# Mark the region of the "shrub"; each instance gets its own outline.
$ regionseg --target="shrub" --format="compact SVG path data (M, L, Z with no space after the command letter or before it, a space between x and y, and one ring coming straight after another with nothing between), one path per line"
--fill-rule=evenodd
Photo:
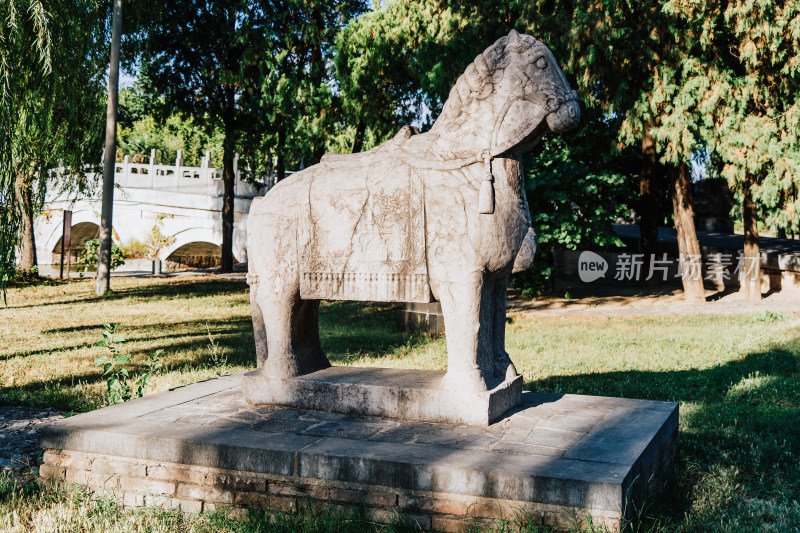
M147 244L135 239L132 239L125 244L121 248L124 255L125 259L150 259L150 249Z
M93 239L86 242L79 256L79 260L84 266L84 272L91 267L96 268L98 264L99 243L99 239ZM112 243L110 270L113 270L125 264L125 254L116 244Z

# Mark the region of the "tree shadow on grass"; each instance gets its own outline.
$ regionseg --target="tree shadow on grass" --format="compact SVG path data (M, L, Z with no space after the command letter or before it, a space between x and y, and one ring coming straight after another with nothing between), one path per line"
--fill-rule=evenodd
M238 316L214 320L186 320L169 324L157 323L127 329L123 323L119 331L125 340L118 347L132 359L126 366L133 376L145 370L144 361L158 350L164 350L162 357L165 372L181 374L204 369L227 367L255 367L256 361L251 318ZM355 354L379 357L395 352L399 347L408 348L428 341L426 336L414 336L398 331L394 322L394 305L356 302L323 302L320 311L320 332L323 348L333 364L345 362ZM104 381L99 368L79 373L0 388L0 395L15 403L21 401L73 411L83 411L94 407L82 399L69 398L76 384L81 383L90 386ZM100 336L102 329L99 324L50 329L48 333L63 334L63 344L44 349L6 354L3 358L40 356L51 353L91 347ZM81 334L93 330L97 331L97 337L80 343L71 342L70 334ZM97 347L87 357L88 364L107 352Z
M410 348L429 341L426 335L404 333L397 329L394 318L396 304L344 301L324 301L320 307L320 333L322 346L332 363L347 361L354 354L368 355L378 357L391 353L400 346ZM243 280L220 279L197 279L173 281L119 289L102 298L96 297L82 298L13 306L18 308L62 305L110 300L146 301L208 297L217 294L246 293L247 287ZM48 330L44 333L72 333L91 330L95 325L82 325ZM249 319L237 321L237 329L252 331L252 325ZM26 356L53 350L48 349L35 352L25 352ZM255 360L254 350L250 355ZM76 348L81 346L72 346L64 348ZM7 359L16 354L8 354Z
M18 305L13 302L9 301L9 308L27 308L76 304L127 299L140 300L156 300L178 298L198 298L223 293L244 293L248 289L244 280L232 279L204 279L171 280L167 282L119 288L113 290L103 297L91 296Z
M175 339L197 338L205 339L205 343L209 344L209 334L214 338L221 336L249 334L249 342L252 349L252 323L249 318L233 317L222 320L203 320L184 321L165 324L163 323L127 328L122 324L119 331L124 340L120 347L130 355L141 353L150 353L158 349L173 350L183 347L182 341L175 342ZM21 350L0 354L0 361L20 357L32 357L59 352L65 352L93 346L95 342L101 338L103 327L98 324L44 330L48 334L59 334L80 333L94 331L97 335L91 339L76 343L69 343L32 350ZM128 347L135 342L152 342L163 341L147 349L132 350ZM175 329L183 329L183 332L176 334ZM60 338L69 340L68 336Z
M32 274L27 274L19 272L15 279L8 281L5 287L7 289L18 289L31 287L50 286L64 285L69 283L69 280L54 278L44 277Z
M395 323L395 313L398 307L394 304L367 302L323 302L320 308L320 335L323 350L333 364L346 362L355 355L366 355L379 359L395 352L399 348L413 348L429 342L430 337L419 334L412 334L400 331Z
M677 525L689 530L713 529L715 520L729 511L736 520L743 520L741 528L751 524L757 529L770 519L770 506L790 504L800 498L800 463L796 454L800 447L800 337L712 368L657 372L627 371L550 377L525 384L528 390L675 401L681 403L680 445L675 472L661 497L648 503L643 516L646 522ZM754 502L765 501L764 507L740 511Z
M147 370L145 363L149 356L162 349L160 360L164 366L161 372L180 375L211 369L225 374L229 367L255 366L252 329L250 318L234 317L212 321L206 320L186 321L179 324L182 328L190 328L177 335L164 329L164 324L140 327L121 332L126 340L118 344L121 353L130 357L130 362L124 365L134 378ZM0 388L0 402L21 403L45 406L73 412L81 412L101 407L102 396L90 391L91 386L104 382L101 369L90 367L96 358L108 354L107 350L98 347L91 350L86 356L86 365L83 371L73 372L69 376L52 373L50 379L32 380L21 385L13 384ZM32 356L57 351L91 347L95 340L85 343L34 351L23 355ZM211 348L212 339L216 347ZM138 342L147 344L135 346Z
M413 347L426 342L429 338L424 335L414 335L399 331L394 320L395 305L366 302L323 302L320 309L320 335L323 349L333 362L345 359L352 353L368 354L376 358L391 352L400 347ZM169 330L191 330L191 333L181 333L178 337L203 337L208 344L208 333L213 337L221 335L247 334L250 347L235 352L235 359L244 364L255 361L255 353L252 338L252 320L248 317L234 317L222 320L189 320L165 324L161 323L127 329L123 323L120 330L127 343L151 341L161 339L174 340L176 335ZM93 324L50 329L43 332L50 334L76 333L96 330L99 336L102 331L102 326ZM79 348L86 344L77 344L24 352L26 356ZM171 342L156 348L175 348L179 346ZM9 353L4 358L16 357L24 353Z
M800 339L750 354L738 360L711 368L656 372L650 371L621 371L560 376L554 376L526 383L525 390L572 393L684 402L689 401L707 401L724 397L732 385L751 374L797 376L800 365Z

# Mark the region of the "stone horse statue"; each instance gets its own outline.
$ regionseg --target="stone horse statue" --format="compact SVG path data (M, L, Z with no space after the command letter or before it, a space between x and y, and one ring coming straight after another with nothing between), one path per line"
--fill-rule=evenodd
M268 377L289 378L331 366L320 347L318 313L320 299L423 302L440 301L445 321L448 366L441 385L444 390L483 392L518 376L504 345L507 283L510 274L531 267L536 245L524 189L520 155L534 146L549 129L557 133L576 127L580 114L577 94L571 89L549 48L532 37L512 30L479 55L458 79L431 131L421 134L406 125L392 140L364 153L324 156L320 163L292 175L252 203L247 226L250 292L259 372Z

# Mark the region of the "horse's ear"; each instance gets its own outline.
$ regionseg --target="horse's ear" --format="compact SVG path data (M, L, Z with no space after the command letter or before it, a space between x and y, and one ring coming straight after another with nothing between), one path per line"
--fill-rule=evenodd
M506 44L513 46L519 46L521 42L521 38L519 33L514 29L512 29L509 34L507 38Z

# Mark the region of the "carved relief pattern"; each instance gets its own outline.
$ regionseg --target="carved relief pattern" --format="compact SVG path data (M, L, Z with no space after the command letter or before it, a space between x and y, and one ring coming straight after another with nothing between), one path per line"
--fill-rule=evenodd
M420 178L410 166L396 159L380 156L380 161L371 155L340 165L323 161L319 179L336 180L338 187L333 195L323 199L315 200L313 188L316 179L311 181L306 214L300 222L299 247L301 251L300 290L302 299L326 299L431 302L425 254L424 194Z

